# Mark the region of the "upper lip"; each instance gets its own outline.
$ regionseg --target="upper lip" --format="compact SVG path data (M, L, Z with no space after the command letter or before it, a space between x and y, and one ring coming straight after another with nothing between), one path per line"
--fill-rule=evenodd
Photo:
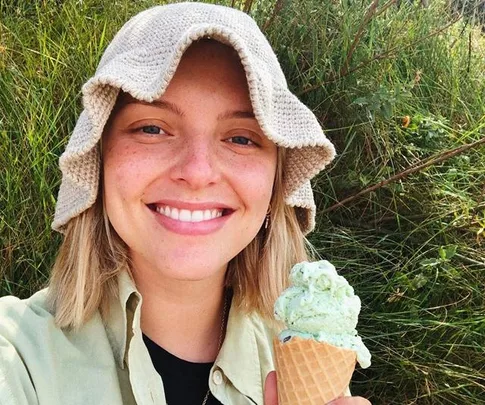
M186 201L164 200L154 201L147 205L160 206L168 206L173 208L190 210L191 211L212 209L227 210L233 210L232 207L224 203L207 201L208 202L190 202Z

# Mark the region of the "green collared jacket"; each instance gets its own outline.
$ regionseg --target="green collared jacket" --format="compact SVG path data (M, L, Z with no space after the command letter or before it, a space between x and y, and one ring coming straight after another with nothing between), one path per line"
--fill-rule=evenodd
M140 324L141 297L128 274L124 271L119 277L119 297L112 303L109 318L104 320L98 313L78 331L66 331L55 326L53 314L46 307L46 289L25 300L11 297L0 298L0 405L135 405L166 404L162 381L152 364L149 354L142 339ZM232 307L229 314L226 337L219 354L210 372L209 385L213 394L222 404L241 405L263 404L263 389L266 376L274 367L272 356L272 332L257 315L246 315Z

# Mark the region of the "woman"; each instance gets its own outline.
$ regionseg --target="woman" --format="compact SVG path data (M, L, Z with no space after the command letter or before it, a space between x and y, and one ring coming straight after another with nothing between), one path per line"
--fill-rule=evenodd
M65 234L48 288L23 301L8 296L0 301L0 404L255 404L277 404L271 345L274 330L270 327L274 301L284 286L286 274L293 264L306 259L304 234L313 228L315 211L309 180L333 158L334 152L312 113L290 93L273 51L253 21L241 12L223 7L190 3L151 8L128 21L109 45L94 76L83 86L83 111L60 162L63 175L52 228ZM340 398L338 404L369 403L362 398Z

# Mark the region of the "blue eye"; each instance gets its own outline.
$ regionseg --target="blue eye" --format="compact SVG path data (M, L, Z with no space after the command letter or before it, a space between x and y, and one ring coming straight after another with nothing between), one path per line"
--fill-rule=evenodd
M145 133L153 135L159 134L162 132L163 132L160 127L153 125L147 125L149 126L145 126L141 127L141 130Z
M249 146L254 144L255 143L248 138L243 136L235 136L230 138L231 142L236 144L245 146Z

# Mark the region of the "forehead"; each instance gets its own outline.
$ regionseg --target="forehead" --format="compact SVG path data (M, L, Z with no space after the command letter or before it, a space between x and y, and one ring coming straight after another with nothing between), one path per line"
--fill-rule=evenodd
M208 36L205 36L191 43L182 55L182 59L190 58L194 56L201 55L208 57L227 58L232 60L242 68L239 55L235 49L232 46L212 38Z
M227 85L230 87L239 88L247 93L249 92L247 82L246 74L238 54L232 47L208 38L204 38L194 42L186 49L177 66L174 75L170 81L169 86L173 81L178 82L182 79L188 81L196 79L209 79L214 87Z

